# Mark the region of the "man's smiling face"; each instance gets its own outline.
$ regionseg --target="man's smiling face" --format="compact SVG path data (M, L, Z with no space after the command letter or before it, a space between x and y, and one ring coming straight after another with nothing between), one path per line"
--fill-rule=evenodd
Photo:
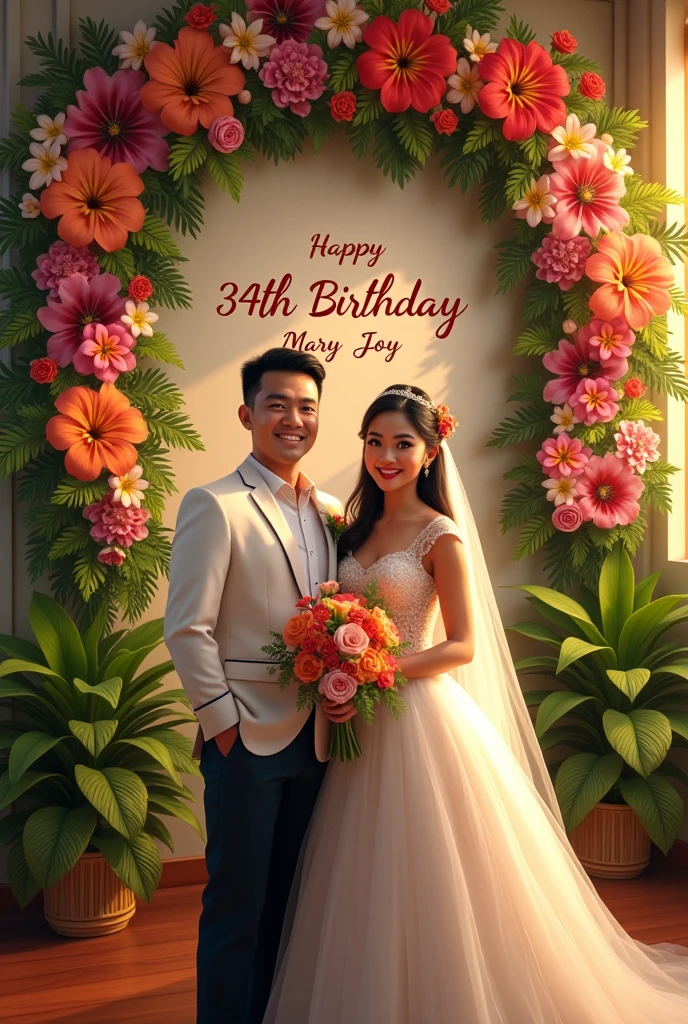
M292 467L304 457L313 446L317 437L319 420L319 404L317 383L307 374L280 371L270 371L263 374L252 408L242 405L239 412L243 425L253 432L253 453L260 462L275 472L279 472L279 467Z

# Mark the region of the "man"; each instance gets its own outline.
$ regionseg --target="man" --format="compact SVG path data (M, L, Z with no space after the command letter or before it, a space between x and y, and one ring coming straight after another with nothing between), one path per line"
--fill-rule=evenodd
M287 900L301 846L322 778L327 757L328 721L320 707L309 715L295 708L295 684L282 692L261 647L271 642L270 631L281 631L303 595L318 593L320 583L336 578L336 549L326 524L327 511L342 513L339 501L319 492L299 467L317 438L320 401L325 370L314 356L277 348L245 363L241 369L243 398L238 417L252 436L252 453L228 476L187 493L181 503L173 547L164 637L200 725L196 746L205 783L208 882L204 891L198 943L198 1024L260 1024L267 1003Z

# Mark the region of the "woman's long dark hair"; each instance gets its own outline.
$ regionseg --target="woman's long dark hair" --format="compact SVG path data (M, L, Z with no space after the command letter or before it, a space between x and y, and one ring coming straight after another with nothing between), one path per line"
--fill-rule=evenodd
M436 416L433 410L419 402L397 394L383 394L374 400L364 414L359 436L364 442L364 451L359 479L346 504L345 515L349 524L339 540L339 549L342 554L359 549L370 535L384 508L384 493L365 467L365 440L372 420L382 412L397 411L404 413L411 425L430 448L440 444ZM417 492L421 501L441 514L451 517L452 513L447 497L446 474L443 450L440 446L437 456L431 463L428 476L421 470L417 483ZM407 385L392 385L392 391L409 390L430 402L429 396L420 388Z

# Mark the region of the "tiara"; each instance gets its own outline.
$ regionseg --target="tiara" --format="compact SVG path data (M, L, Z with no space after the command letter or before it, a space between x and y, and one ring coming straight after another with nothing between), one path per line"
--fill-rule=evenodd
M389 389L383 392L379 397L387 395L395 395L415 401L432 410L437 418L437 427L440 438L444 440L452 436L458 423L455 417L452 416L447 406L443 405L436 406L432 402L420 395L412 391L408 386L403 389Z

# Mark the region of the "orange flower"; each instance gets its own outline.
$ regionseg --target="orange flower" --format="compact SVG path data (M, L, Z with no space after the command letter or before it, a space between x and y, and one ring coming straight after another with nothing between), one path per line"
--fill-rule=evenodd
M127 241L128 233L140 230L145 220L145 209L137 196L144 191L144 182L129 164L121 162L114 164L91 147L70 152L67 170L63 172L60 181L54 181L41 194L41 209L44 216L51 219L59 216L58 235L69 244L78 247L87 245L94 240L104 249L109 252L123 248Z
M309 610L303 612L290 618L284 628L282 635L284 643L288 646L296 647L300 645L305 638L311 627L314 621L313 613Z
M208 130L218 116L233 114L233 105L228 97L239 93L245 85L245 76L231 61L233 56L226 47L216 46L210 34L190 27L183 27L174 42L174 48L159 41L145 57L144 63L151 80L142 86L140 94L145 109L159 113L163 124L173 132L186 136L194 134L199 123Z
M322 660L313 654L302 651L297 655L294 665L294 673L301 683L312 683L319 679L322 675L324 666Z
M669 260L662 254L659 242L653 237L643 234L628 235L615 231L601 238L598 243L598 251L587 259L585 274L594 281L603 283L590 297L589 305L595 316L608 320L623 316L632 330L646 327L654 315L666 313L671 304L670 289L675 283L673 268Z
M67 450L65 465L68 472L77 479L84 481L97 479L104 467L117 475L123 475L137 462L137 452L132 444L144 442L149 433L141 412L131 406L129 400L113 384L105 383L98 392L83 386L69 388L55 399L55 405L61 415L53 416L46 425L46 437L54 449Z
M380 652L369 646L362 654L358 662L358 674L365 682L372 682L376 681L379 675L388 669L387 663Z

